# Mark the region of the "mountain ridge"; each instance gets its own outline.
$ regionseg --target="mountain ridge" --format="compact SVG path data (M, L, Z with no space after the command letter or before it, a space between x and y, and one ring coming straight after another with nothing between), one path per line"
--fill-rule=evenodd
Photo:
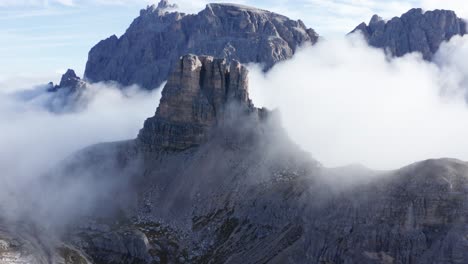
M165 9L150 7L141 11L139 17L134 20L124 35L119 38L115 35L98 43L89 53L85 74L85 79L92 82L109 81L116 81L124 86L133 84L137 84L147 89L157 88L167 77L172 66L181 56L191 53L199 55L206 55L237 60L243 63L257 63L264 64L265 69L271 68L275 63L292 57L298 47L307 43L314 44L318 39L318 35L311 29L306 28L302 21L293 21L282 15L258 9L236 5L218 4L208 4L205 9L196 14L192 15L176 12L169 12Z
M437 51L442 43L449 40L454 36L458 35L462 36L467 34L467 23L458 17L454 11L448 10L444 10L424 11L420 8L413 8L399 17L395 17L387 21L376 15L372 17L368 25L364 22L357 26L351 33L359 31L363 34L369 45L379 48L383 48L390 54L394 56L400 57L412 52L420 52L425 60L431 60L434 55Z

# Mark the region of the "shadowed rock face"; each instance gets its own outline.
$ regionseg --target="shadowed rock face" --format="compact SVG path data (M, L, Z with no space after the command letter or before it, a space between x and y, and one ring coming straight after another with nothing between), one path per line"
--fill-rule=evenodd
M228 65L225 59L217 59L207 56L198 57L193 55L186 55L176 64L162 93L160 104L154 117L147 120L138 137L139 141L149 148L161 148L182 150L196 146L206 140L212 128L222 122L228 113L230 104L235 104L237 108L249 113L258 111L253 105L249 98L248 87L247 69L235 60Z
M443 10L438 10L423 12L423 9L412 9L400 17L395 17L388 21L385 21L377 15L373 16L369 24L362 23L351 32L361 31L368 42L372 46L380 48L385 48L390 54L398 57L413 52L420 52L425 60L431 60L433 56L439 48L442 42L447 41L457 35L463 35L467 33L466 22L459 18L453 11Z
M291 58L299 46L307 43L314 44L319 36L311 29L307 29L301 21L293 21L284 16L267 11L238 5L224 4L208 4L204 10L194 16L176 12L169 12L175 7L162 0L158 7L150 6L145 10L141 10L140 16L135 19L124 35L119 38L113 36L97 44L89 53L85 74L85 78L92 82L107 81L116 81L123 85L138 84L147 89L157 88L164 81L168 78L169 72L178 61L180 57L186 54L207 55L214 56L219 58L234 59L244 63L254 62L264 64L266 70L271 68L276 62Z

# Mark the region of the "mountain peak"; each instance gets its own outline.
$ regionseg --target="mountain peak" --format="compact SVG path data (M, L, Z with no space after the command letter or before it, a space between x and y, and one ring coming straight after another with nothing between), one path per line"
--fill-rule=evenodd
M383 48L392 55L399 57L409 53L416 52L421 53L424 59L431 60L433 56L439 48L442 42L450 40L453 36L460 35L465 35L467 32L466 23L463 19L458 18L454 11L446 10L437 10L424 12L421 8L413 8L400 17L395 17L388 21L385 21L375 14L370 21L369 25L362 23L351 32L360 31L371 46Z
M73 86L78 82L81 80L76 74L74 70L70 69L68 69L65 74L62 75L61 80L59 86L64 87L69 87Z
M71 92L79 90L86 87L86 83L79 77L78 77L73 69L68 69L62 76L59 85L54 86L53 82L51 82L47 85L51 88L48 89L49 92L56 92L60 90L66 89L70 91Z
M169 11L174 10L178 8L177 4L169 4L171 3L167 0L162 0L156 5L157 4L148 5L146 9L142 9L140 12L140 16L142 16L148 14L156 14L159 16L164 16Z
M148 148L182 150L199 145L206 140L211 129L225 121L229 113L231 105L245 113L253 113L261 111L255 108L249 98L248 89L248 70L237 61L228 62L224 59L219 59L209 56L186 55L181 58L175 66L163 90L159 106L154 117L147 120L138 137Z
M176 64L179 57L190 53L240 61L242 63L258 63L264 65L265 70L270 69L275 63L291 58L298 48L306 43L315 44L318 40L318 35L314 30L306 27L302 21L296 21L275 13L255 8L232 4L208 4L206 8L197 14L187 15L176 12L167 12L167 7L173 7L166 1L162 1L158 7L153 6L141 11L141 15L135 19L126 32L120 39L113 38L102 41L90 50L85 72L86 79L93 82L108 81L115 81L125 86L136 84L151 90L159 87L168 78L171 68Z
M373 15L369 23L369 25L374 25L382 21L383 23L383 18L379 16L376 14L374 15Z
M51 81L48 85L47 92L51 93L49 99L45 103L46 108L50 111L56 113L61 113L78 110L83 105L80 100L84 94L87 87L87 83L77 76L74 70L68 69L62 76L59 85L54 85Z
M158 4L157 9L173 9L178 7L177 4L170 4L168 0L161 0Z

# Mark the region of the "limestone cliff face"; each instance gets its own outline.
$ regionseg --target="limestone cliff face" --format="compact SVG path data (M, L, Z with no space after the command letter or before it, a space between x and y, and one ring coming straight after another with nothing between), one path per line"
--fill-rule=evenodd
M139 141L150 148L161 148L181 150L196 146L208 138L211 129L223 121L231 104L242 111L250 113L259 111L253 106L248 94L248 86L247 69L235 60L228 65L225 59L217 59L207 56L186 55L180 59L174 68L162 93L160 104L154 117L147 120L138 137Z
M107 81L116 81L123 85L138 84L147 89L155 89L168 78L169 72L178 61L179 57L187 54L208 55L220 58L233 59L245 63L251 62L264 64L266 70L272 67L275 63L292 57L298 47L307 43L313 44L317 41L318 37L314 30L306 28L302 22L291 20L284 16L267 11L238 5L226 4L208 4L204 10L195 15L188 15L172 11L175 6L169 5L167 1L163 1L157 6L150 6L141 12L139 17L135 19L124 35L119 38L114 36L100 42L90 51L84 77L92 82Z
M395 56L402 56L408 53L415 52L421 52L425 60L431 60L433 56L437 51L442 42L448 40L457 35L463 35L467 33L466 22L459 18L453 11L445 10L438 10L423 12L423 9L412 9L400 17L395 17L388 21L385 21L376 15L373 16L369 24L362 23L352 32L361 31L371 46L385 49Z

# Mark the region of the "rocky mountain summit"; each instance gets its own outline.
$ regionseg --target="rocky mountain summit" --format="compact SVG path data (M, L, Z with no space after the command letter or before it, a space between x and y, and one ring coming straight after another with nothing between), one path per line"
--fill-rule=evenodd
M72 93L86 88L86 84L81 78L77 76L74 70L70 69L68 69L62 76L59 85L55 85L51 82L50 84L49 82L50 89L47 90L50 92L57 92L63 90L67 90L67 93Z
M455 12L447 10L437 10L424 12L421 8L411 9L400 17L395 17L388 21L383 20L380 16L374 15L368 25L365 22L356 27L352 32L360 31L367 40L370 45L379 48L384 48L391 54L399 57L412 52L420 52L425 60L431 60L433 56L439 48L442 42L450 40L454 36L467 34L467 26L465 21L457 17Z
M82 103L86 105L86 102L81 102L81 98L82 99L87 88L87 83L77 76L74 70L68 69L65 74L62 75L59 85L54 85L52 82L48 84L49 88L47 90L47 99L44 103L45 108L53 112L57 113L61 113L78 110L81 106Z
M463 263L467 261L468 163L447 159L423 161L395 171L379 172L360 167L331 169L325 168L289 140L274 114L255 108L248 96L247 72L241 64L207 56L186 55L175 64L154 117L147 120L137 139L123 142L101 144L87 148L66 161L55 172L76 185L76 179L86 178L100 187L101 198L93 202L95 211L85 220L73 215L78 224L69 230L63 242L77 258L65 263L139 263L357 263L371 264L394 263ZM60 185L68 182L62 178Z
M244 63L262 63L266 69L271 68L275 63L290 58L302 44L314 44L318 39L318 35L314 30L306 28L302 21L295 21L281 15L264 10L233 4L208 4L204 10L194 15L188 15L174 11L175 6L164 0L157 6L150 6L140 12L140 16L134 20L123 36L119 38L115 35L98 43L89 53L84 77L91 82L110 81L115 81L123 85L137 84L147 89L153 89L159 87L168 77L170 71L178 61L180 57L186 54L207 55L230 60L234 59Z
M236 61L232 61L229 66L225 59L217 59L207 56L186 55L175 66L162 93L162 98L155 116L147 120L139 135L138 139L147 146L152 147L182 150L197 146L206 140L212 128L223 122L232 107L240 108L247 113L260 112L253 105L249 98L247 84L247 69Z

